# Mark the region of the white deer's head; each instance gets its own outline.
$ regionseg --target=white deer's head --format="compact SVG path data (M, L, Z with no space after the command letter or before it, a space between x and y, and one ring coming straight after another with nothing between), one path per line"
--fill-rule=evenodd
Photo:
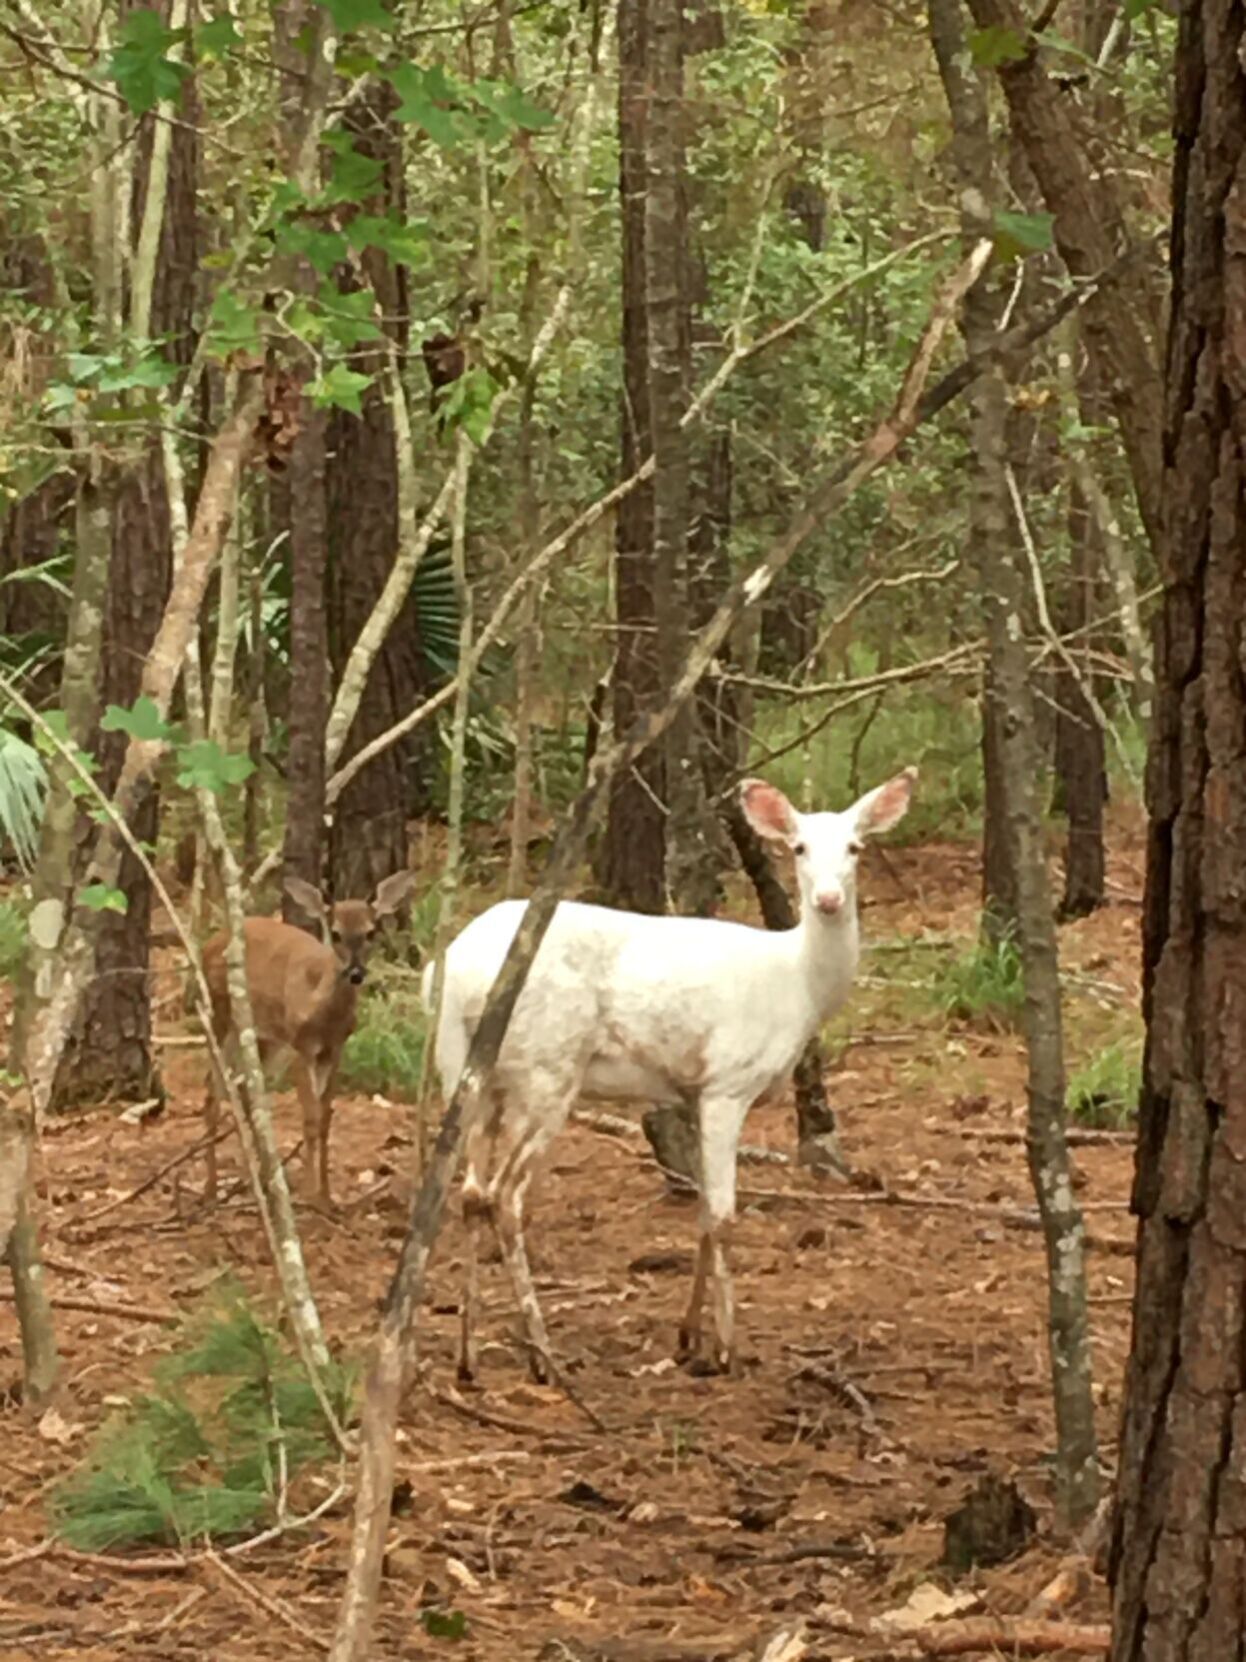
M745 780L741 786L741 805L749 822L760 837L786 845L793 855L804 914L848 915L855 909L857 861L867 837L886 831L899 822L909 808L917 772L912 766L865 795L845 811L799 814L779 789L760 780Z

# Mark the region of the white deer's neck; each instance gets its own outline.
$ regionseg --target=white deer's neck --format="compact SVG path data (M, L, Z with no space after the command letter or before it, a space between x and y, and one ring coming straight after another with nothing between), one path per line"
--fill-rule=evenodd
M855 895L848 899L840 912L828 915L803 906L797 932L799 957L813 1003L820 1014L839 1003L855 977L860 952L859 925Z

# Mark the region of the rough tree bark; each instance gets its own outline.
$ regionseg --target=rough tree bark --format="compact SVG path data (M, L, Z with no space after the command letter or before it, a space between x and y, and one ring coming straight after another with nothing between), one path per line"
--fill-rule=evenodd
M1140 1218L1137 1285L1120 1449L1118 1501L1110 1563L1114 1609L1112 1662L1215 1662L1242 1656L1246 1594L1246 1521L1242 1483L1246 1406L1242 1337L1246 1308L1246 896L1246 700L1241 669L1246 590L1246 77L1243 67L1246 22L1239 0L1193 0L1182 9L1177 50L1171 320L1167 354L1161 564L1164 592L1157 639L1157 699L1147 781L1150 817L1143 937L1146 1050L1133 1204Z
M1052 216L1055 243L1072 277L1083 279L1108 267L1129 241L1120 194L1107 170L1091 163L1080 129L1077 108L1042 66L1039 43L1030 35L1015 0L967 0L978 28L1008 31L1024 48L1024 56L999 64L998 75L1008 103L1013 141L1021 147ZM1085 341L1113 406L1130 466L1141 515L1153 544L1159 533L1160 438L1162 411L1158 348L1159 312L1153 285L1137 280L1127 287L1098 292L1083 308Z
M391 359L388 342L362 349L357 369L382 371L364 394L361 418L339 410L330 419L328 472L330 651L335 673L339 674L389 575L400 540L399 488L393 417L384 372ZM330 857L333 892L340 896L365 894L408 860L407 820L427 806L425 735L420 734L393 746L353 780L333 806ZM347 749L353 752L384 731L421 700L430 680L421 644L417 606L408 595L372 667L351 731ZM405 198L399 137L390 118L398 97L383 82L346 124L360 152L384 163L383 202L362 211L403 211ZM408 284L406 271L379 251L369 249L362 259L396 349L395 364L400 365L407 351Z
M152 899L150 881L128 850L121 864L120 886L129 901L124 915L109 913L101 924L96 945L96 969L58 1075L53 1101L59 1106L114 1097L143 1098L163 1091L151 1042L149 943ZM103 628L101 703L130 707L138 695L145 663L161 621L171 574L170 528L160 445L151 437L136 465L124 471L113 506L112 549ZM187 123L168 132L168 171L149 297L132 294L132 309L149 311L149 327L141 334L164 339L164 356L183 366L190 361L197 271L197 219L198 135ZM130 220L141 237L158 122L149 116L139 136ZM119 778L127 740L123 733L100 733L90 747L100 762L100 786L111 794ZM158 791L152 783L136 810L131 829L144 842L154 841L158 826ZM184 89L182 113L194 121L193 80ZM95 826L88 820L82 827L83 848L94 838Z
M1104 814L1107 797L1106 739L1088 691L1095 684L1089 637L1084 637L1069 648L1078 669L1062 661L1056 677L1056 725L1055 758L1059 806L1068 823L1060 917L1067 919L1088 915L1104 904L1106 893ZM1057 625L1063 634L1085 629L1098 614L1097 600L1103 552L1100 521L1076 471L1071 476L1068 521L1071 567L1057 612ZM1093 404L1093 393L1088 387L1084 398Z
M1056 1503L1061 1522L1074 1526L1090 1515L1098 1501L1099 1473L1091 1381L1083 1222L1071 1184L1064 1128L1064 1078L1061 1001L1056 936L1045 862L1042 815L1036 788L1037 743L1028 662L1021 620L1024 587L1007 486L1006 462L1007 390L1002 370L995 366L981 377L974 394L970 433L974 462L970 501L969 542L980 573L991 669L991 693L998 701L999 778L1017 903L1017 929L1025 982L1024 1026L1028 1061L1027 1153L1046 1242L1049 1298L1048 1331L1056 1425ZM995 187L986 87L966 53L962 0L928 0L930 31L953 124L953 158L960 186L962 218L967 238L980 237L990 228ZM983 349L996 334L999 307L990 272L966 295L963 330L969 352Z
M652 449L646 285L646 135L648 115L647 0L618 0L619 94L619 176L621 200L624 397L622 416L622 477L630 477ZM655 699L660 684L655 587L653 486L645 482L620 504L617 514L614 577L617 642L613 681L614 731L627 732L641 708ZM597 874L599 884L614 904L654 914L663 911L665 880L665 785L661 754L643 757L612 787L605 832L600 845Z
M289 466L290 657L286 816L283 843L283 871L286 876L298 876L320 891L325 875L325 779L324 728L328 705L328 655L325 588L328 551L325 454L327 418L304 399ZM284 920L307 927L312 921L283 888L282 901Z

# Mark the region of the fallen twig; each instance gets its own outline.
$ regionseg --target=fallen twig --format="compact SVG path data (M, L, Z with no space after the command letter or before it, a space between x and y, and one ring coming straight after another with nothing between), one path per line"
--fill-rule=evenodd
M198 1562L209 1566L220 1575L230 1589L247 1601L261 1608L322 1652L327 1652L330 1648L328 1639L308 1627L284 1602L265 1592L242 1576L213 1551L207 1551Z
M94 1300L73 1295L59 1295L50 1297L51 1308L149 1322L155 1321L165 1324L174 1324L182 1318L177 1312L151 1307L131 1305L111 1300ZM0 1289L0 1301L15 1302L15 1292L11 1289Z
M88 1213L76 1221L79 1225L92 1222L130 1203L147 1192L172 1171L206 1150L210 1144L218 1144L234 1134L236 1127L231 1123L214 1137L204 1137L169 1160L141 1183L123 1195Z
M1132 1146L1137 1141L1136 1132L1101 1129L1067 1128L1065 1134L1069 1146ZM963 1126L950 1128L954 1135L967 1139L1024 1145L1027 1139L1027 1133L1021 1129L977 1128Z

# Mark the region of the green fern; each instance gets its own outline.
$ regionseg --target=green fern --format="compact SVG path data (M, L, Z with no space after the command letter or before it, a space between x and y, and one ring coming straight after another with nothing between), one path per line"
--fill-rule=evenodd
M30 871L37 855L46 794L47 776L43 760L34 748L10 729L0 726L0 831L10 843L22 868Z

